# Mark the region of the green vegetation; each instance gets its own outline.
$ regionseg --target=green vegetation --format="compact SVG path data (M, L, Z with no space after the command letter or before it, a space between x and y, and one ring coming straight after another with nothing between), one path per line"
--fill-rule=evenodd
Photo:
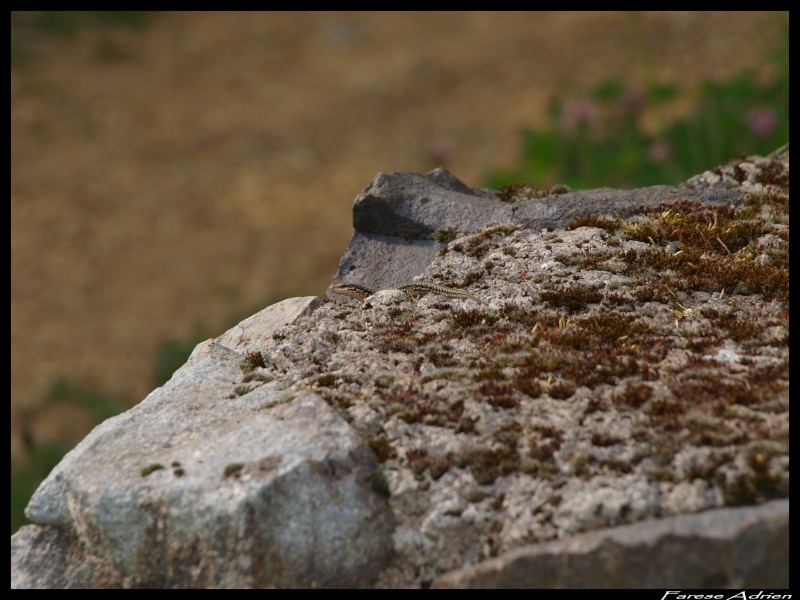
M141 476L146 477L152 473L158 470L163 470L165 467L159 463L155 463L144 467L141 471Z
M117 399L90 389L84 389L65 379L60 379L53 386L47 404L51 405L64 403L68 403L88 411L94 422L99 423L122 412L123 407Z
M85 27L105 28L110 27L142 28L153 15L153 11L11 11L11 61L26 58L36 53L32 48L39 39L50 37L72 37Z
M201 323L196 324L192 335L183 340L165 342L158 351L156 358L156 367L155 386L163 386L171 378L175 371L185 364L195 347L201 342L209 338L208 337L205 326Z
M148 11L12 11L12 26L20 29L40 31L56 35L69 36L75 35L82 27L90 25L109 25L136 28L144 26L152 13Z
M224 477L226 478L233 477L238 478L241 472L244 467L244 463L232 463L228 464L224 470Z
M262 352L247 351L244 358L240 363L241 370L245 373L249 373L258 368L263 368L266 366L264 356Z
M698 88L694 111L679 120L669 121L667 117L687 93L674 85L655 81L642 89L614 80L603 82L580 98L568 98L555 102L551 109L549 128L524 131L524 148L521 169L490 173L485 186L496 189L521 181L537 186L550 186L558 182L574 188L609 187L638 187L662 184L677 184L691 176L716 166L741 153L766 155L787 142L789 137L789 30L787 22L780 32L781 45L767 61L772 64L773 78L765 82L752 73L744 73L727 82L706 82ZM645 118L662 124L655 133L646 131L643 125Z

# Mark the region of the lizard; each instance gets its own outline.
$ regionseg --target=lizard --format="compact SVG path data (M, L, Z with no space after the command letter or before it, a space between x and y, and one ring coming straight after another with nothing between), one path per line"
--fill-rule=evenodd
M427 293L432 293L445 296L452 298L471 299L482 304L486 304L486 302L477 297L462 290L447 287L432 283L420 282L411 282L389 288L402 291L409 295L423 295ZM334 293L347 296L359 300L363 300L379 291L358 284L348 283L340 283L331 287L330 291Z

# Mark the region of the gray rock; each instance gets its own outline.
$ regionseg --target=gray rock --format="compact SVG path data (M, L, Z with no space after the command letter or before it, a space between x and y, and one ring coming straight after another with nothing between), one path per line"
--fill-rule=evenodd
M560 228L576 218L589 215L626 216L643 209L654 210L664 203L685 200L714 204L737 205L743 197L734 190L724 189L702 194L692 190L661 185L631 190L621 190L609 188L602 188L555 194L522 202L514 213L513 223L520 225L524 228L535 230Z
M737 205L743 197L738 191L724 187L696 189L659 186L630 190L603 188L563 193L554 193L514 203L503 202L490 191L470 188L444 169L439 168L425 175L407 172L381 173L356 197L353 209L354 234L341 260L334 282L346 281L381 289L408 282L421 274L435 258L441 246L433 240L437 231L460 235L477 232L495 224L512 224L531 230L560 228L576 218L592 214L626 216L643 209L655 209L663 203L685 200L714 204Z
M105 558L92 555L74 534L59 527L49 526L28 525L23 527L11 537L11 589L51 588L66 589L79 589L95 587L104 588L119 586L120 575Z
M789 500L779 500L755 507L717 509L694 515L684 515L580 534L566 539L523 547L466 569L445 574L434 580L432 588L665 588L671 589L712 588L789 588Z
M316 296L290 298L275 304L244 320L218 337L215 341L222 346L241 354L249 352L268 352L273 342L273 335L278 334L284 328L295 322L298 318L309 315L322 305L322 301Z
M511 215L510 207L496 200L492 201L478 193L474 193L464 184L442 169L425 176L411 172L380 173L356 198L353 208L353 226L359 232L410 238L428 237L438 229L450 229L466 232L480 228L486 223L495 221L502 222L508 221Z
M422 275L435 283L464 279L460 286L484 302L431 295L413 302L401 291L381 291L359 306L299 297L274 305L197 347L185 366L135 408L100 425L57 466L33 497L26 512L34 523L12 536L12 587L249 587L342 586L417 587L436 581L437 586L779 586L788 581L787 502L718 513L708 509L761 503L789 495L788 162L752 157L694 178L687 187L565 192L527 188L512 204L465 185L447 173L381 175L361 196L361 224L339 269L349 280L381 289ZM411 223L418 233L441 227L458 236L450 242L397 237L396 223ZM624 222L562 228L578 215L609 212L633 215ZM651 209L675 200L696 200L705 205L749 203L741 214L680 205L656 214Z
M497 221L508 222L511 216L510 206L502 204L490 191L472 189L441 167L425 175L410 172L380 173L355 199L353 210L354 234L340 262L335 281L351 281L379 289L407 282L422 272L436 256L438 245L432 238L437 229L463 233L478 230L488 223Z
M334 282L345 281L357 283L375 289L385 288L410 281L427 267L435 257L438 245L432 240L415 240L409 241L394 237L374 234L367 234L354 231L347 249L340 260L339 268Z
M243 384L242 355L224 346L251 347L250 339L270 340L268 323L284 325L286 317L310 302L297 299L288 310L280 304L266 309L219 338L199 345L188 361L165 386L156 390L132 410L104 422L64 458L37 490L25 513L39 528L27 529L12 538L12 562L20 570L13 579L19 587L230 587L363 586L370 585L390 557L393 520L386 499L372 489L371 478L378 467L374 457L353 429L319 397L310 391L294 393L257 378ZM80 564L93 564L92 569L81 569Z

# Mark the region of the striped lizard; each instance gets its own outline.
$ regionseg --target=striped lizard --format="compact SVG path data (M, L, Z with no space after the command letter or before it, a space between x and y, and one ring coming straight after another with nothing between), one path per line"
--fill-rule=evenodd
M471 299L482 304L487 304L483 300L462 290L447 287L432 283L418 282L412 282L386 289L401 290L410 296L417 295L423 295L427 293L432 293L453 298ZM379 291L358 284L348 283L340 283L331 287L330 291L334 293L347 296L359 300L363 300Z

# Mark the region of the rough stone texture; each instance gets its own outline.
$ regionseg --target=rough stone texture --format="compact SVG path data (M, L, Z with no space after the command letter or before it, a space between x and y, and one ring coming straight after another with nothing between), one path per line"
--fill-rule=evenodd
M392 515L384 497L373 490L370 481L378 463L353 429L314 393L286 391L257 378L258 388L240 387L242 355L213 340L200 344L187 362L168 383L131 410L103 423L61 461L35 494L25 512L40 528L13 540L19 572L12 579L13 585L36 587L165 587L362 586L371 584L391 554ZM286 312L280 304L266 309L221 337L224 344L234 336L266 336L270 321L284 323ZM79 570L71 557L102 567ZM73 580L65 574L77 572L82 576ZM60 555L69 565L58 566Z
M470 231L492 221L506 221L511 213L511 207L497 202L486 202L493 194L471 189L443 169L438 169L426 176L410 172L380 173L354 201L353 222L355 230L365 233L412 237L428 236L438 229L453 229L459 231Z
M537 190L537 195L517 204L502 201L491 191L470 188L444 169L438 168L424 176L408 172L380 173L354 201L353 216L354 233L341 261L334 282L354 281L373 288L385 288L409 281L423 272L434 259L439 247L432 239L437 231L447 231L452 236L477 232L495 223L508 223L534 230L558 228L579 217L592 214L625 216L644 208L654 209L664 202L682 200L701 201L705 203L736 205L742 200L741 193L727 186L708 186L700 192L693 189L659 186L630 190L603 188L573 192Z
M424 176L381 176L361 195L365 209L388 188L399 193L393 213L426 230L476 227L450 241L412 240L404 254L394 233L358 233L367 241L350 260L347 280L380 288L401 273L462 288L486 303L428 295L416 302L398 290L379 291L361 304L349 298L325 303L313 298L292 299L269 308L196 349L185 366L135 408L100 425L57 466L32 499L27 512L35 524L12 537L12 587L212 586L426 586L446 571L467 569L526 547L600 529L631 525L631 548L653 538L661 518L789 497L788 155L739 159L688 181L686 187L564 192L519 188L500 201L466 187L443 170ZM720 529L719 562L702 582L735 586L732 570L749 537L780 530L782 521L765 519L760 527ZM620 542L601 538L590 557L609 568L599 583L624 582L629 565L612 561ZM694 554L676 555L659 573L689 572ZM781 574L789 556L773 543L770 557ZM364 220L377 228L391 226L366 209ZM497 223L497 211L507 211L513 221ZM620 217L603 218L610 202Z
M19 589L46 588L73 589L118 587L121 576L105 558L92 555L75 535L58 527L50 526L29 525L23 527L11 537L11 587Z
M410 281L416 276L423 272L435 257L437 250L436 243L432 240L406 240L399 238L374 234L367 234L355 231L341 260L335 283L341 281L356 282L374 289L389 287L395 284Z
M267 350L272 342L272 336L281 329L292 323L300 317L310 315L323 304L317 296L290 298L269 307L244 320L215 339L217 343L244 356L248 352L259 352L263 350Z
M605 188L548 195L542 198L533 198L521 204L514 214L513 223L535 230L560 228L575 219L587 215L627 216L641 209L655 209L663 203L682 200L701 201L706 204L737 205L743 197L737 190L716 188L703 194L692 190L661 185L631 190L622 190Z
M431 236L439 229L474 231L486 223L509 220L512 210L497 201L492 192L470 188L441 167L425 175L407 172L381 173L355 198L353 212L354 234L341 260L335 280L355 280L370 287L381 288L408 281L423 271L433 259L438 249Z
M434 581L432 588L665 588L673 589L730 588L789 588L789 500L782 500L751 508L719 509L695 515L684 515L577 535L570 538L525 547L467 569L442 575Z

